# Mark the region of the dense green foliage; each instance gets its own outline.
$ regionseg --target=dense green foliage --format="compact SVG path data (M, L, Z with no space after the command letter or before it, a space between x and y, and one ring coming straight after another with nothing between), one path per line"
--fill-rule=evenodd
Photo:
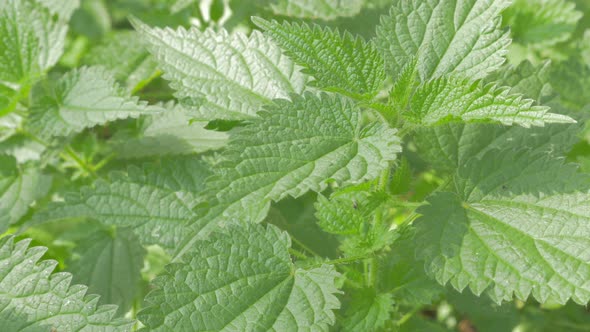
M90 0L1 0L0 5L0 232L0 330L7 331L486 331L590 331L590 263L590 5L584 0Z

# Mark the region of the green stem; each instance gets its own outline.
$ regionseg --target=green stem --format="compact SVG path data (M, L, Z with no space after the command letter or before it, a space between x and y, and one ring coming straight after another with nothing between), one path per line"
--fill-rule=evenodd
M351 287L356 289L360 289L364 288L363 285L360 284L347 278L344 278L344 283L349 285Z
M104 167L107 163L111 161L116 155L117 154L113 153L104 158L93 167L94 171L97 171Z
M163 72L159 70L156 70L151 76L144 80L140 82L133 88L131 93L134 94L138 93L140 91L146 86L150 83L155 79L159 77L163 74Z
M292 241L304 250L316 257L323 257L320 255L312 249L293 236L291 236Z
M367 255L359 255L355 256L345 257L341 258L332 260L325 261L317 265L320 266L324 264L333 265L348 264L357 262L361 260L365 260L368 258Z
M390 162L387 167L381 172L376 190L378 192L387 192L389 180L392 166ZM373 227L379 231L382 224L382 220L383 208L381 205L376 211L373 223Z
M369 287L377 288L377 284L378 264L378 258L374 257L370 259L369 264L369 277L368 284L369 282Z
M98 177L95 171L91 165L89 165L77 155L75 151L69 146L67 146L64 150L67 154L70 157L83 169L88 173L94 178Z
M366 287L370 287L370 275L368 263L365 259L365 261L363 261L363 274L365 278L365 284L368 286Z
M420 307L416 307L409 312L407 313L403 316L397 321L397 325L400 326L407 322L410 318L414 316L416 312L420 311Z
M391 172L391 164L389 164L381 173L379 178L377 190L381 192L385 192L387 191L387 187L389 180Z
M294 256L300 259L307 259L308 257L303 253L293 248L289 248L289 253Z
M50 144L41 139L27 131L23 130L19 130L18 133L19 133L42 145L45 147L49 147L50 145Z
M453 176L448 176L441 185L440 185L431 193L429 194L431 195L435 193L439 192L442 190L454 180Z
M376 287L377 283L378 261L376 257L372 257L368 263L368 270L366 275L367 281L367 285L370 287ZM392 167L391 163L382 171L378 181L377 190L379 192L387 192ZM375 211L375 215L373 219L373 229L378 232L382 232L383 224L383 206L381 206Z
M401 207L405 208L414 209L414 210L423 205L425 205L425 203L423 202L414 202L399 200L394 200L396 201L391 201L390 204L395 207Z
M139 328L139 322L140 321L136 320L139 304L138 300L137 299L133 301L133 304L131 310L131 318L135 320L135 322L133 326L133 331L137 331Z
M419 215L418 213L414 212L413 212L400 224L399 225L400 227L404 225L406 225L412 223Z

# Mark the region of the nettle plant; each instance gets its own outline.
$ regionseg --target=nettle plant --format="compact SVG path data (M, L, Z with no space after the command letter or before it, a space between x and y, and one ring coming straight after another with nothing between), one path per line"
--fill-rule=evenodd
M587 5L560 0L489 0L303 1L136 1L4 0L0 2L0 229L5 232L0 241L0 325L3 331L337 331L588 331L590 318L584 307L590 301L590 190L588 129L584 129L590 102L590 37Z

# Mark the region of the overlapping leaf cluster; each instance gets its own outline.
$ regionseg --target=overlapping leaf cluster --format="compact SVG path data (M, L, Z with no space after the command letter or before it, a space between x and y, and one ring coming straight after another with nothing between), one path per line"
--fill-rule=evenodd
M155 6L151 1L83 2L59 0L8 0L0 3L0 228L7 233L0 241L1 325L13 330L154 331L390 331L445 330L469 323L484 331L514 329L537 331L541 317L553 328L568 319L583 327L590 324L578 306L590 302L590 136L587 126L590 61L590 10L582 4L564 0L531 1L481 0L312 1L308 0L255 1L249 9L236 1L211 1L207 12L198 1L173 1ZM438 310L438 319L428 318L432 307ZM544 316L539 305L554 309ZM71 279L88 286L70 286ZM31 241L48 247L28 247Z

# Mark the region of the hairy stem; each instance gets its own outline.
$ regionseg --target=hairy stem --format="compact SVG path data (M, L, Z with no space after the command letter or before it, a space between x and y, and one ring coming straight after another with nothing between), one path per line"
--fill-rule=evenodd
M300 259L307 259L308 257L303 253L293 248L289 248L289 253L294 256Z
M80 158L74 150L69 146L67 146L64 150L67 156L68 156L74 160L83 170L89 174L94 178L98 177L92 165L90 165Z

